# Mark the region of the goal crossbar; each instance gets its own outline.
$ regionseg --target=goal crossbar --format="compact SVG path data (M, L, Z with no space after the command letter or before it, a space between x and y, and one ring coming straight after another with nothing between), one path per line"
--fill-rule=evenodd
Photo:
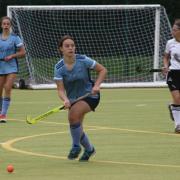
M106 9L137 9L154 8L159 8L162 6L158 4L150 4L148 5L55 5L57 6L52 5L48 6L45 5L41 6L43 5L27 6L29 5L25 6L7 6L7 10L9 10L6 12L10 12L10 10L8 9L15 8L30 9L34 9L45 10L43 9L49 10L51 9L56 10L65 9L74 10L72 9L78 10L89 9L89 10Z

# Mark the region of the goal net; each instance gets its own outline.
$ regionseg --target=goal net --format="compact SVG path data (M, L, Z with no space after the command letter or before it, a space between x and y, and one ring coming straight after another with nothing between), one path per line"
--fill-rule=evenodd
M164 7L157 5L95 5L85 6L8 6L8 14L12 19L13 27L13 31L19 35L23 40L27 51L25 60L19 60L19 79L23 79L28 86L35 89L42 88L55 88L55 84L53 78L54 65L58 62L61 57L58 51L58 41L62 35L70 35L74 37L76 41L77 51L78 54L85 54L96 60L107 68L108 74L102 86L103 87L140 87L165 86L165 81L161 73L149 73L149 69L162 67L162 60L163 54L167 40L171 38L171 27ZM92 79L96 78L97 74L92 71Z

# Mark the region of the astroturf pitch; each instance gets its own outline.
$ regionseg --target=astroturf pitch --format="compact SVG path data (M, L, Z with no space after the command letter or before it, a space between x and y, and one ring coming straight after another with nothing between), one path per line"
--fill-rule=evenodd
M96 155L87 163L67 160L67 155L71 146L71 141L70 137L66 111L61 112L50 116L44 120L34 125L30 125L25 122L26 114L30 115L34 117L53 108L63 103L58 99L56 90L13 90L12 101L8 115L8 122L5 124L0 124L0 180L75 180L138 180L179 180L180 174L180 135L174 133L174 125L169 116L167 106L171 99L169 92L167 88L141 88L137 89L131 88L123 88L119 89L102 89L101 94L101 101L96 111L86 115L84 122L84 128L96 149ZM6 168L9 163L13 165L15 170L12 174L7 173Z

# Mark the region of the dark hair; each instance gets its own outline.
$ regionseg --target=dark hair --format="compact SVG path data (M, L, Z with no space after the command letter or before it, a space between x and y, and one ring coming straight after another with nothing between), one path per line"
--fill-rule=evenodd
M11 18L7 16L2 16L4 17L1 17L0 22L1 26L3 21L4 20L6 19L10 21L10 24L12 24Z
M68 39L70 39L75 42L74 38L69 35L64 35L66 36L62 36L59 41L58 46L59 48L63 46L63 42Z
M180 29L180 19L175 19L174 25L178 26L178 29Z

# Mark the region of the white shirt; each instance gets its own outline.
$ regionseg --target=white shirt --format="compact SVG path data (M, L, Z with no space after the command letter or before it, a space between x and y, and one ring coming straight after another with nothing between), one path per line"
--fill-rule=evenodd
M170 55L170 65L169 69L180 70L180 42L176 41L173 37L173 39L171 39L168 41L167 42L165 50L165 54L166 53Z

